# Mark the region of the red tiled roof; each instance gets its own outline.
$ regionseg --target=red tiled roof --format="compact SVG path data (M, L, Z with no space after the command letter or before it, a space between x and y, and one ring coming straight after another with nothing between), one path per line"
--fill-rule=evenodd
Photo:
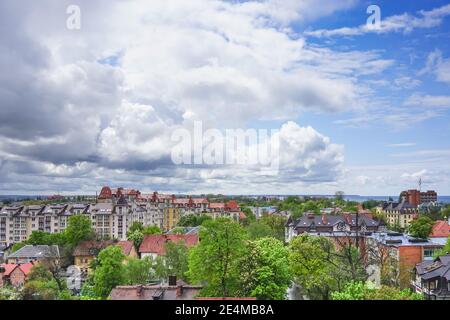
M26 275L28 275L31 271L31 270L34 265L33 263L29 262L30 263L22 264L6 264L0 265L5 268L4 276L8 276L17 268L18 268Z
M126 255L130 255L131 251L133 247L133 242L131 241L119 241L116 245L122 247L123 253Z
M239 206L237 202L235 200L231 200L227 202L226 206L227 210L234 211L239 210Z
M187 235L169 234L164 235L146 235L139 249L139 253L153 253L159 255L165 255L165 244L170 241L175 242L179 242L184 240L187 246L190 247L196 245L198 242L198 235Z
M209 206L209 208L214 209L220 209L225 208L225 204L223 203L210 203Z
M16 264L4 264L0 265L1 266L4 268L5 268L4 276L9 276L14 269L19 265Z
M450 235L450 226L447 221L439 220L434 223L432 231L429 237L449 237Z
M98 198L101 199L111 199L112 197L112 192L110 188L106 186L104 187L103 187Z
M242 219L246 219L246 216L244 212L240 212L239 214L239 218Z
M27 275L31 272L32 267L33 269L34 264L30 262L30 263L23 264L18 267L23 271L23 272L26 276Z

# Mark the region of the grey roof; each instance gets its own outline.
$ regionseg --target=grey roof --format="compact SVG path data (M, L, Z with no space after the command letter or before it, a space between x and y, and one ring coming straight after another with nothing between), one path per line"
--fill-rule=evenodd
M187 235L191 234L195 234L195 235L199 233L200 227L201 226L196 226L198 227L182 227L180 228L183 228L183 234ZM178 229L181 227L177 227L166 232L166 234L175 234Z
M17 258L31 258L35 259L50 258L60 258L59 250L58 246L54 245L50 246L46 245L26 245L17 251L11 254L7 257L8 259Z
M380 233L373 233L370 237L376 241L387 245L398 246L406 246L439 247L442 245L432 240L434 239L421 239L415 238L405 234L391 233L386 233L382 232Z
M416 265L416 270L423 280L427 280L432 279L438 277L443 277L450 281L450 255L445 255L437 258L433 261L423 262Z
M325 215L326 222L324 223L322 215L315 215L311 216L305 215L294 221L287 221L292 224L295 228L300 227L309 228L313 223L317 226L332 226L339 222L343 222L352 226L356 226L356 214L349 214L345 216L343 215ZM359 215L358 220L358 227L364 224L367 226L379 226L380 222L376 220L370 218L364 215Z

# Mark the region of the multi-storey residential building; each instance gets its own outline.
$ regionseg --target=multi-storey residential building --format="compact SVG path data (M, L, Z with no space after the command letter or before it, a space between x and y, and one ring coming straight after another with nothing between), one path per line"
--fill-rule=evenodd
M190 197L178 198L173 195L165 195L156 193L150 194L143 194L139 191L133 189L129 190L122 188L112 189L108 187L103 187L96 202L91 204L78 204L74 203L25 206L5 206L0 209L0 245L8 245L27 240L33 231L40 231L52 233L61 233L67 228L70 216L75 215L85 215L91 219L93 229L98 237L104 239L114 239L125 240L128 229L134 222L139 222L146 226L154 225L167 232L176 227L181 217L188 214L208 214L214 218L221 217L228 217L237 221L245 217L241 211L236 201L230 201L226 203L211 203L205 198L196 198Z
M387 222L392 226L396 225L402 228L408 228L412 220L417 219L419 212L418 207L411 204L404 199L401 203L395 202L384 202L381 206L377 208L377 212L381 214L385 215Z

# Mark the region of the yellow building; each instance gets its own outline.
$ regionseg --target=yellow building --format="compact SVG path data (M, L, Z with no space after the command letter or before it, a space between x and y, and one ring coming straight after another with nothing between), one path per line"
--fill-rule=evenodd
M180 217L180 211L178 208L170 207L169 207L164 209L163 232L164 231L168 231L174 228L178 224Z

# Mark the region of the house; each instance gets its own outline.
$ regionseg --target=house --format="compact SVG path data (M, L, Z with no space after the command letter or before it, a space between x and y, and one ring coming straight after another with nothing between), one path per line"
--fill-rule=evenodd
M32 268L35 264L31 262L30 263L20 264L6 264L0 265L0 287L6 285L10 285L16 287L22 286L25 282L28 275L31 271Z
M436 251L442 248L441 244L435 242L431 239L420 239L411 237L402 233L392 232L377 232L379 233L374 233L367 237L367 243L366 245L369 249L370 254L377 255L381 252L385 252L390 257L397 262L396 271L399 283L403 287L409 286L410 278L410 273L417 264L426 261L431 261ZM380 281L379 276L380 278L379 270L377 265L371 265L370 270L374 271L371 280L378 284Z
M138 258L138 253L134 246L133 242L131 241L118 241L118 242L114 244L121 247L123 252L127 257L134 258Z
M165 245L169 242L184 242L188 248L196 245L199 240L198 235L194 234L185 235L179 234L164 234L162 235L147 235L140 246L139 251L141 258L147 257L148 256L154 258L158 256L165 255Z
M429 236L435 242L442 243L440 244L445 245L450 235L450 219L449 217L448 221L444 220L439 220L434 223L431 234Z
M177 227L166 232L166 234L177 234L181 233L186 235L190 235L195 234L193 235L198 235L200 230L200 226L196 226L198 227Z
M424 295L425 299L436 300L450 300L450 254L438 257L431 261L427 261L417 264L413 271L413 278L411 282L412 287L415 291Z
M82 273L87 274L91 271L90 267L91 263L97 256L100 251L109 246L115 243L113 240L100 241L90 240L88 241L83 241L77 245L77 246L74 250L73 254L74 258L74 264L79 268Z
M377 208L377 212L382 214L386 216L387 222L391 225L396 225L404 229L408 228L412 220L416 219L419 214L419 210L417 206L412 204L404 199L400 202L386 202L381 205L381 207Z
M358 231L360 234L373 232L384 231L385 229L384 223L380 220L374 219L366 215L353 214L331 215L324 214L320 215L316 215L312 213L307 213L295 221L291 216L286 223L286 241L289 242L294 237L303 233L308 233L313 235L337 237L338 236L350 236L354 234Z
M12 264L23 264L31 262L42 261L50 261L54 263L59 264L60 257L60 253L58 245L27 245L13 253L7 256L7 263Z
M109 246L113 246L113 245L121 247L124 254L129 257L137 258L138 256L136 249L135 249L132 241L123 241L105 240L103 241L89 240L87 241L83 241L75 248L73 253L74 259L74 266L78 267L82 274L87 274L91 271L90 266L92 261L96 258L100 251L104 249Z
M127 286L118 286L111 291L110 298L112 300L194 300L202 288L201 286L195 286L186 284L183 280L176 281L176 277L169 277L169 283L166 285L149 285Z

